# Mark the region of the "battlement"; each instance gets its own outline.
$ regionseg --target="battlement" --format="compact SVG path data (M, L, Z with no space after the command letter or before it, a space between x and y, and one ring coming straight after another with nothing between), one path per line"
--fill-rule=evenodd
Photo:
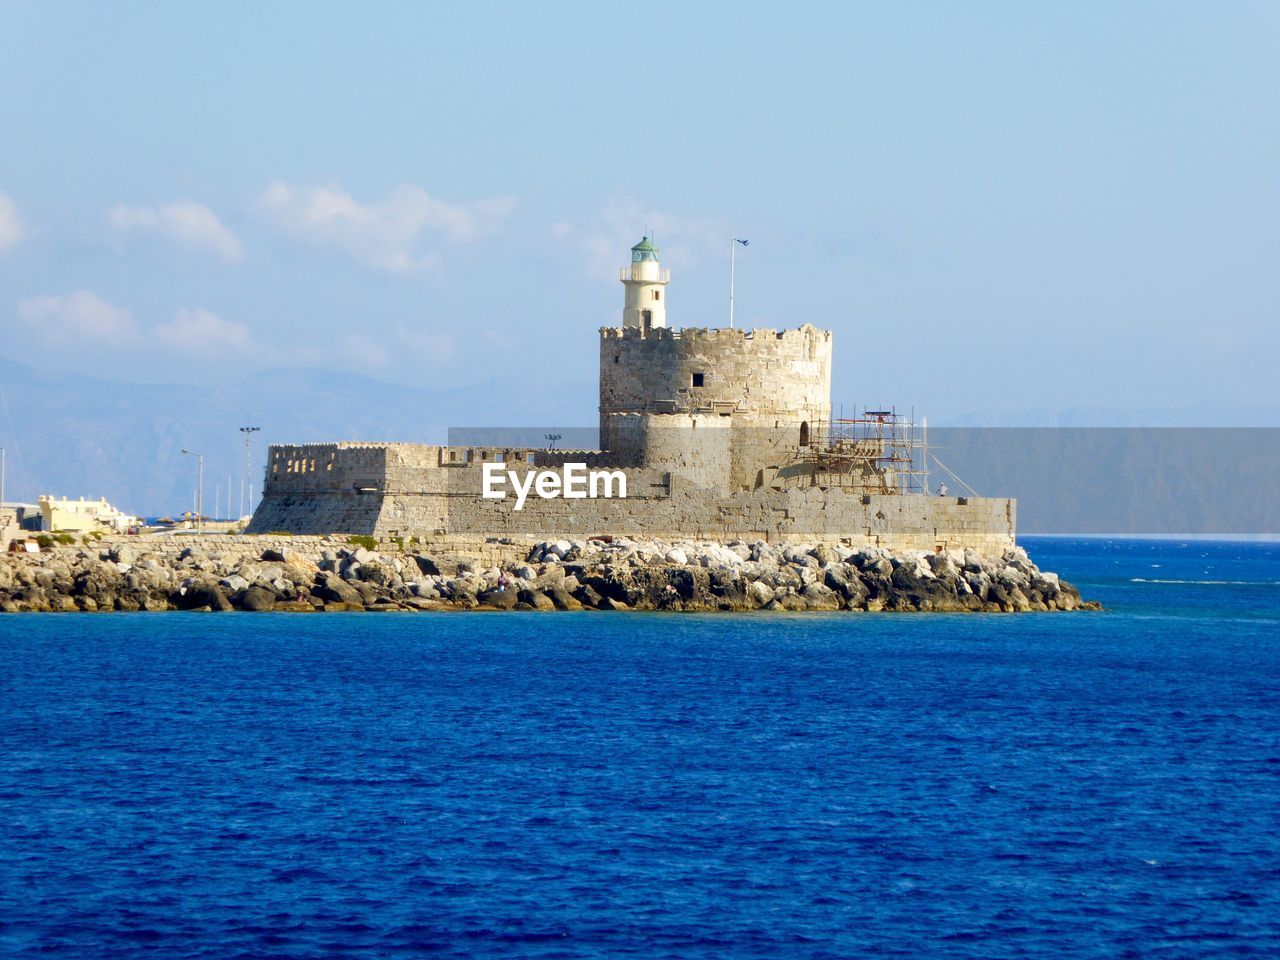
M667 341L712 341L725 344L754 341L767 343L771 341L796 342L806 341L816 335L830 342L833 332L819 329L807 323L799 327L780 330L765 328L694 327L676 328L662 327L646 330L636 327L603 327L598 330L602 340L615 339L634 340Z

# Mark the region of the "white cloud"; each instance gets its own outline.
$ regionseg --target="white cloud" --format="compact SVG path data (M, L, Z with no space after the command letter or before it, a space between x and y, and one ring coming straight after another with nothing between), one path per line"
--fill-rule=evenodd
M16 246L23 236L23 227L17 211L16 203L7 195L0 191L0 255L5 254Z
M63 345L111 343L125 345L133 342L138 332L137 325L130 311L112 305L90 291L82 290L63 295L51 295L28 298L18 304L17 316L20 323L27 328L28 332L46 345Z
M146 327L136 321L130 310L112 305L91 291L82 290L62 295L50 295L28 298L18 304L16 314L20 331L44 346L59 348L59 356L88 358L115 363L137 356L148 348L157 345L174 354L211 360L217 360L253 352L257 360L263 355L244 323L225 320L206 308L182 308L169 321Z
M223 224L209 208L189 200L154 207L134 207L119 203L107 213L109 222L119 232L155 232L193 249L211 252L229 262L236 262L243 259L243 248L237 236Z
M253 338L248 328L242 323L225 320L212 311L202 308L183 308L178 311L173 319L154 328L153 334L162 343L174 350L199 356L204 355L247 352L254 349Z
M439 254L420 250L424 235L432 234L452 242L470 242L497 231L515 206L512 198L494 198L456 205L433 198L417 185L400 185L385 200L366 204L358 201L339 186L296 186L277 180L266 186L259 205L271 222L285 232L320 247L338 250L367 265L392 272L406 272L439 267Z
M722 250L727 257L731 228L723 222L711 218L689 217L647 208L631 197L621 197L607 203L590 222L578 225L562 221L552 225L550 232L552 238L575 248L582 254L585 271L593 276L616 276L618 268L626 264L630 249L647 229L659 248L663 265L687 269Z

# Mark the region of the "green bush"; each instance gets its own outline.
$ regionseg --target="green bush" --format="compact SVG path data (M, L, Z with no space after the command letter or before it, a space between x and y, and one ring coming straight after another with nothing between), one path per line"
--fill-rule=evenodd
M353 535L348 538L348 544L360 546L370 550L376 550L379 544L379 540L375 537L363 535Z
M70 545L75 543L75 537L68 533L60 532L53 535L56 542L62 545Z
M55 542L54 537L47 534L38 534L35 540L42 550L47 550L52 548Z

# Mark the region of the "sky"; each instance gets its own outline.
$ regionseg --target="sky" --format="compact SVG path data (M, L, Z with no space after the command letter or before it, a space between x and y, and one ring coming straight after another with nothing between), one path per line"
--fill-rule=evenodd
M1209 412L1226 423L1276 422L1280 399L1280 5L1268 2L1077 4L648 3L644 4L1 3L0 31L0 355L28 364L126 381L211 385L278 368L316 368L444 389L495 379L529 387L511 423L538 422L541 399L596 380L598 327L619 323L627 249L650 229L672 274L667 315L673 327L726 324L731 234L751 240L737 255L736 317L741 327L788 328L808 322L835 331L835 402L909 407L937 419L1090 409Z

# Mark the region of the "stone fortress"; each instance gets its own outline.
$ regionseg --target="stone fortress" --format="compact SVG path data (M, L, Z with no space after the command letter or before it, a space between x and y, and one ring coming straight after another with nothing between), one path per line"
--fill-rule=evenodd
M632 262L620 272L625 294L622 326L599 330L599 450L345 442L270 446L262 497L248 533L358 534L389 538L516 538L518 543L569 537L689 538L824 542L933 552L970 549L996 557L1015 544L1015 502L1011 499L931 495L915 426L889 411L869 411L860 418L832 421L830 393L833 334L808 324L787 331L668 327L666 320L667 271L661 267L655 245L647 236L632 249ZM572 462L625 474L626 498L573 499L529 497L518 512L512 500L481 497L485 462L511 470L556 469Z

